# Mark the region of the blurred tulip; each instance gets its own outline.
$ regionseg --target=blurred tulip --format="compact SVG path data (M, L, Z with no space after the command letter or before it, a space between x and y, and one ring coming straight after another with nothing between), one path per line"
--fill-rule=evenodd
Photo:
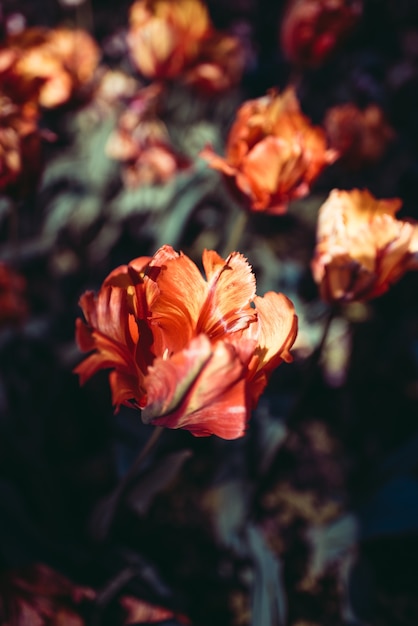
M180 171L190 166L189 160L177 153L171 145L169 136L165 126L156 115L157 104L161 91L157 85L153 85L140 91L121 116L118 122L117 127L110 135L105 148L107 156L123 163L122 172L122 178L126 187L133 188L145 185L161 184L166 182Z
M209 15L205 6L200 0L139 0L131 6L128 41L133 61L140 72L145 76L152 79L168 79L178 77L190 61L194 60L197 55L201 40L207 36L211 30Z
M297 333L297 320L292 303L282 294L269 292L262 298L255 295L255 278L247 261L239 252L233 252L225 261L214 251L204 251L203 258L206 281L196 266L185 254L175 252L170 246L162 246L152 258L140 258L113 271L104 282L97 297L91 292L84 293L80 302L86 321L77 320L77 342L82 351L91 353L76 369L82 384L100 369L109 369L113 403L117 410L121 404L142 409L142 421L172 428L183 428L198 436L216 435L226 439L234 439L244 435L251 409L256 405L272 370L282 362L293 360L289 352Z
M18 183L21 187L21 192L25 191L28 181L38 173L40 157L40 138L37 126L38 118L38 110L35 104L29 103L22 105L14 104L8 97L0 95L0 191L8 191Z
M288 60L294 65L304 67L315 67L324 62L351 31L360 18L362 10L361 0L288 0L280 26L280 40L283 51Z
M168 144L163 143L146 146L141 152L135 161L125 165L122 172L122 179L127 188L135 188L144 185L160 185L166 183L182 170L186 169L190 166L190 162L184 157L175 152L173 148Z
M396 220L395 215L402 203L399 199L377 200L366 190L355 189L351 191L333 190L319 211L316 249L312 264L313 275L320 288L321 297L328 302L364 301L381 295L409 269L418 269L418 226L408 221Z
M43 564L33 564L33 565L2 573L0 583L0 617L2 626L84 626L88 622L82 615L80 608L83 602L90 601L95 597L94 590L76 585L56 571Z
M324 131L318 127L313 127L307 117L302 114L293 88L288 88L279 96L273 91L263 97L245 102L239 109L234 123L229 133L226 148L226 157L222 158L215 154L210 146L201 151L201 157L205 159L212 168L220 170L226 177L232 189L249 209L274 214L281 214L285 212L290 201L308 194L313 183L325 166L333 162L338 154L333 150L327 149Z
M356 170L380 160L384 154L389 143L394 139L395 133L386 120L383 112L378 106L373 104L362 110L352 103L348 103L330 108L327 112L324 121L324 125L330 146L339 153L340 159L349 169Z
M214 33L213 35L202 42L196 61L185 73L184 78L184 82L192 86L201 92L207 95L215 94L229 89L239 84L244 70L245 62L245 52L238 38L232 36L219 33Z
M100 56L100 52L97 45L88 33L81 30L75 30L60 28L50 30L38 28L33 28L26 30L14 37L9 37L0 53L0 67L9 61L8 71L6 76L9 88L15 95L24 92L35 91L40 105L50 109L64 104L79 94L93 78Z

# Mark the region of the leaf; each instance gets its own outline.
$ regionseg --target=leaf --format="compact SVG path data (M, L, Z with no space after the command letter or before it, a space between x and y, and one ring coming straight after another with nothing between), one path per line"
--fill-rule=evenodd
M156 495L168 488L170 484L174 481L181 470L185 462L190 458L192 454L191 450L186 449L171 453L162 458L158 459L153 467L137 479L134 486L130 490L126 500L128 505L138 516L142 517L146 515Z
M247 538L250 551L250 555L253 559L255 570L252 601L252 617L251 626L285 626L286 622L287 605L282 576L282 564L272 553L266 544L261 533L255 526L249 525L247 528Z
M335 520L329 524L323 526L310 528L307 533L308 539L311 546L312 552L308 575L311 577L318 577L325 571L327 567L340 560L343 555L348 553L356 544L358 540L360 531L359 522L353 514L346 514Z

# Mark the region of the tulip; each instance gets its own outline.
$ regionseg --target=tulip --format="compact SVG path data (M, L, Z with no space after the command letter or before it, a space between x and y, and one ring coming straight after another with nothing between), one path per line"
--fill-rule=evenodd
M213 95L229 89L239 84L244 70L245 62L245 51L238 38L231 35L226 35L219 33L214 33L213 35L202 42L200 47L198 56L193 64L184 74L183 81L188 85L192 86L198 91L206 95Z
M289 201L308 195L311 186L325 166L333 162L338 155L335 151L327 149L324 131L318 127L313 127L306 116L302 114L293 88L288 88L281 96L272 91L263 97L245 102L238 111L227 140L225 159L216 155L210 146L201 151L201 157L206 160L211 167L220 171L224 174L233 192L249 210L277 214L285 213Z
M349 34L359 19L362 11L361 1L337 0L288 0L280 26L280 41L283 52L289 61L298 67L315 67L320 65L324 62Z
M411 222L396 219L395 215L402 203L399 199L378 200L367 190L355 189L351 191L333 190L319 212L317 231L317 243L312 265L313 276L320 289L321 297L328 302L366 301L382 294L409 269L418 269L418 226Z
M122 178L127 188L135 188L144 185L150 185L163 184L190 165L189 160L176 152L172 146L166 127L156 116L155 109L160 92L154 85L140 91L120 117L116 128L110 135L106 144L105 151L109 157L122 162Z
M18 184L20 196L25 192L27 184L31 179L35 179L39 169L40 143L40 135L38 131L38 108L34 104L29 102L23 105L15 104L7 97L0 94L0 191L7 191L16 190Z
M330 146L338 152L342 163L351 170L356 170L379 161L383 156L389 144L394 138L395 133L386 120L383 112L377 105L372 104L362 110L352 103L347 103L330 108L327 112L324 121L324 126Z
M40 105L47 108L54 108L64 104L79 94L92 80L99 61L100 54L98 46L87 32L77 29L58 28L49 30L38 28L30 28L17 35L9 38L0 53L0 71L7 64L6 80L12 97L16 99L16 94L29 93L34 100L34 92Z
M297 335L297 319L293 305L284 294L270 292L261 297L255 295L255 278L247 261L239 252L232 252L225 261L214 251L204 251L202 259L206 280L195 265L185 254L176 252L169 246L162 246L152 258L142 257L113 271L104 282L97 296L90 292L85 293L79 301L86 320L77 319L76 336L81 351L92 353L75 368L82 384L101 369L108 369L113 403L117 411L121 404L141 409L143 422L173 428L183 428L198 436L216 435L225 439L234 439L244 435L251 411L255 407L272 371L283 361L292 361L290 350Z
M179 76L188 63L192 61L197 55L201 40L205 38L211 29L210 19L205 5L198 0L139 0L132 5L130 12L130 27L128 37L128 43L133 61L140 72L149 79L171 79Z

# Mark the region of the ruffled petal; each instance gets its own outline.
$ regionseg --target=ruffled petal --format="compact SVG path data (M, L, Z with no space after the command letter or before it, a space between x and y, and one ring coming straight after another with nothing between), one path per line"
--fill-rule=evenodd
M243 255L234 251L225 261L214 251L205 250L203 254L203 264L208 281L208 291L206 299L202 307L196 328L197 333L204 332L213 340L220 338L226 334L238 331L243 329L256 320L255 310L251 308L250 303L255 295L255 278L250 265Z
M181 253L177 257L167 259L163 264L159 266L160 270L156 282L158 289L158 294L150 305L151 313L150 321L155 339L155 353L161 356L166 349L170 354L181 350L190 340L194 334L201 307L206 298L207 286L197 267L188 257Z
M144 421L171 428L183 428L190 431L196 436L205 436L213 434L226 439L233 439L243 435L249 417L245 375L246 368L239 358L236 351L232 345L220 341L212 345L205 335L200 335L191 341L186 349L166 360L157 358L145 381L148 394L148 403L142 414Z

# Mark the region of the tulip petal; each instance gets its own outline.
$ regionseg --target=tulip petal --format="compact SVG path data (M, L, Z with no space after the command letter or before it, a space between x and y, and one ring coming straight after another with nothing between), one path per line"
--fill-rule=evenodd
M260 356L260 363L263 368L270 370L274 368L282 361L291 362L293 358L289 351L295 341L297 333L298 322L293 303L282 293L268 292L262 297L256 296L254 300L257 312L259 333L258 338L258 346L256 351Z
M151 306L151 324L156 343L155 349L157 354L162 354L166 349L170 353L179 351L188 343L194 333L200 310L206 296L207 286L197 266L184 254L180 254L175 258L169 259L161 266L157 281L158 287L158 294Z
M188 348L166 360L157 358L146 379L148 403L142 414L143 421L172 428L183 428L190 431L196 436L205 436L214 434L226 439L233 439L244 435L248 412L248 405L244 367L233 346L220 341L212 346L206 335L200 335L190 342Z
M202 307L196 327L196 333L204 332L213 340L221 337L226 333L234 332L246 328L251 322L255 321L255 311L251 308L250 303L254 297L256 288L254 275L248 262L241 253L233 252L225 261L214 251L204 250L203 255L203 265L208 281L208 294Z

